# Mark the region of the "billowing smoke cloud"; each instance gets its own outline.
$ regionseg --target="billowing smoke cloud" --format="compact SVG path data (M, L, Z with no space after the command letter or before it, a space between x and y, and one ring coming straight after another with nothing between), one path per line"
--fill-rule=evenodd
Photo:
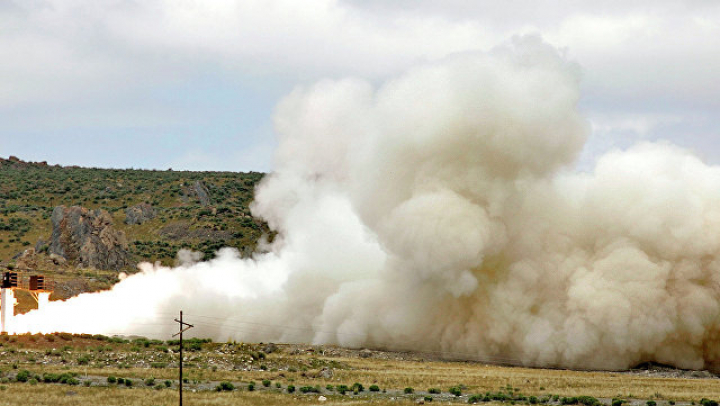
M185 263L173 269L148 264L107 292L83 295L18 318L18 330L137 334L165 337L177 329L171 319L181 307L195 325L194 334L222 339L327 343L349 346L432 351L454 358L481 359L540 366L616 369L651 360L688 368L712 368L720 356L720 168L708 166L688 152L668 144L645 144L601 157L593 173L572 173L571 166L583 147L589 124L577 112L579 69L537 38L521 38L488 54L461 54L437 64L422 66L378 87L360 80L327 81L294 91L277 106L276 125L280 139L277 168L259 187L253 210L280 233L275 242L252 259L240 259L233 250L222 250L212 262L195 263L186 255Z

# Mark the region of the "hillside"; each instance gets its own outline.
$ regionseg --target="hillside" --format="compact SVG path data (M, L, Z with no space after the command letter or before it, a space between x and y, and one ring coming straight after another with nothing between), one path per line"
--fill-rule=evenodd
M85 208L106 210L111 216L113 228L125 233L130 260L123 270L133 272L137 262L148 261L172 265L179 249L188 248L202 253L207 260L218 249L226 246L238 248L245 256L253 251L262 235L272 236L264 222L251 216L249 206L253 198L253 190L262 177L263 173L204 172L109 169L52 166L45 163L30 163L11 157L7 159L0 158L0 267L16 267L19 254L30 248L37 249L38 255L34 262L39 271L48 273L73 274L100 281L100 286L114 283L117 272L89 269L79 270L76 262L58 265L48 260L47 249L52 231L51 215L57 206L81 206ZM154 216L141 224L128 224L126 209L137 205L152 208ZM79 290L93 290L99 287L87 286Z

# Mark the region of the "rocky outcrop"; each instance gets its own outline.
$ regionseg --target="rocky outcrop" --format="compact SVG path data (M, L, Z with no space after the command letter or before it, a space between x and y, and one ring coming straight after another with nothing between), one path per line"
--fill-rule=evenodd
M50 255L57 255L82 267L99 269L116 270L132 265L126 240L125 235L122 231L115 230L112 226L112 218L106 210L91 210L77 206L70 207L58 206L53 211L51 218L53 229L48 251Z
M211 204L211 201L209 196L209 192L206 186L199 180L194 183L194 191L197 196L201 206L207 206Z
M37 269L38 267L36 252L34 248L28 248L21 253L13 257L16 263L16 267L19 269Z
M136 205L129 207L125 210L126 220L125 218L125 223L130 225L141 224L152 219L156 217L156 211L154 207L147 203L141 203Z

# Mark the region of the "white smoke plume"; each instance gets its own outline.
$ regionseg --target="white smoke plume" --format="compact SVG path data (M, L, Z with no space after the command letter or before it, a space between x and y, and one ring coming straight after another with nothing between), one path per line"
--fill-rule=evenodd
M278 105L275 124L280 138L276 169L258 188L253 210L280 233L267 252L242 260L234 250L221 250L213 261L195 263L189 254L177 268L141 264L142 272L128 277L108 292L85 294L17 318L17 331L58 331L135 334L165 338L178 328L171 320L181 308L196 325L193 334L221 339L326 343L348 346L442 352L445 356L554 367L622 369L644 361L656 361L686 368L717 368L720 357L720 168L706 165L690 153L668 144L644 144L600 158L593 173L574 173L571 168L582 149L589 125L577 111L580 69L538 38L520 38L487 54L462 54L432 65L421 66L379 86L360 80L325 81L293 92Z

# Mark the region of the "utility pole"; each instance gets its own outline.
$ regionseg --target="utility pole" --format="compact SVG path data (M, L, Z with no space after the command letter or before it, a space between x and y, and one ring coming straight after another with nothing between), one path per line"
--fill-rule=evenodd
M173 335L172 337L179 336L179 358L180 356L179 365L179 405L182 406L183 392L182 393L183 379L182 367L183 365L183 332L195 326L188 323L183 322L183 312L184 311L180 310L180 318L174 321L179 323L179 332Z

